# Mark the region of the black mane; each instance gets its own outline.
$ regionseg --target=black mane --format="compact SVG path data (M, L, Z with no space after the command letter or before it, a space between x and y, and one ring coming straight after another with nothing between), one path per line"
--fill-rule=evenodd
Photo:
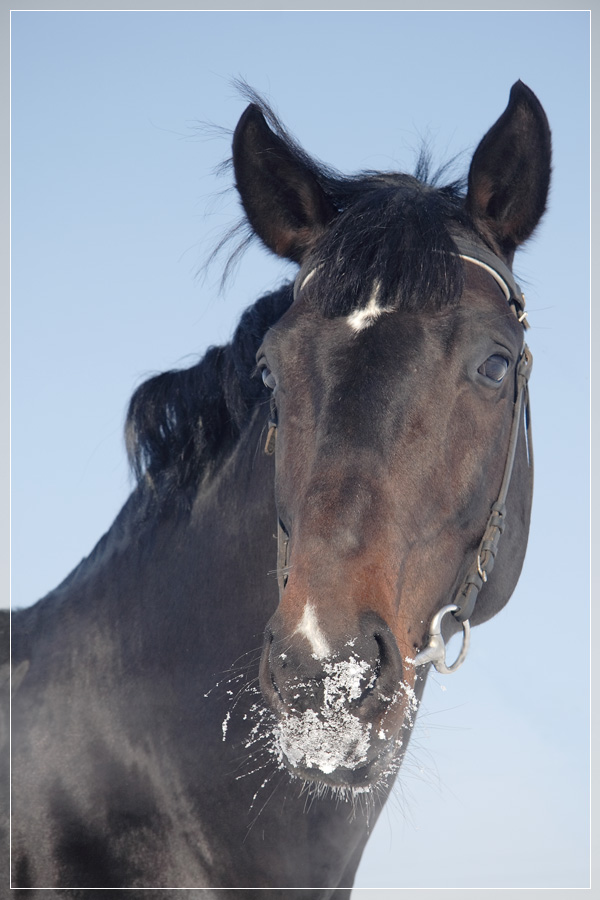
M314 301L326 317L345 315L366 305L376 281L380 305L407 308L438 308L456 301L462 290L462 269L451 234L451 225L474 229L464 209L464 180L436 186L448 166L431 175L428 154L422 150L414 175L370 172L345 177L310 157L285 130L269 106L249 89L244 92L253 103L257 103L274 131L314 174L340 213L320 242L314 263L319 265L319 290ZM292 302L292 285L288 285L261 298L243 314L230 345L209 348L202 361L189 369L165 372L143 383L132 396L126 420L126 442L130 463L139 482L146 478L152 485L176 491L194 484L210 463L216 463L235 442L256 404L269 396L260 379L253 377L256 353L265 334ZM230 264L253 238L247 222L243 221L227 236L248 232L230 259Z
M277 291L262 297L242 315L230 345L211 347L197 364L188 369L168 371L153 377L141 385L132 396L127 414L125 431L128 456L138 482L145 479L161 491L174 492L192 484L211 462L216 462L235 442L257 403L268 398L268 392L260 378L256 377L256 353L267 330L281 317L292 301L291 285L286 285Z

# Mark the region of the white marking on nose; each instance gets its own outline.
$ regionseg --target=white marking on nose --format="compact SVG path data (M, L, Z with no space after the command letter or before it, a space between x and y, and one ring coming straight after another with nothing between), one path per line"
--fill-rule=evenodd
M320 628L314 608L311 603L307 603L304 609L303 615L296 629L296 633L299 633L307 639L316 658L324 658L330 656L332 652L325 636Z
M350 314L347 318L347 322L352 330L357 333L371 326L381 314L392 311L391 309L379 306L378 299L381 287L381 282L376 279L372 294L367 305L363 309L357 310Z

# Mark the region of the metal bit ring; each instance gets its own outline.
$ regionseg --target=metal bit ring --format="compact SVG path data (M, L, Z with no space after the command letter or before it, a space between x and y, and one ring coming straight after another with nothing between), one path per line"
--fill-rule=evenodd
M446 665L446 646L441 633L441 626L443 618L448 614L456 611L460 608L454 604L450 604L443 607L433 617L430 625L428 645L417 655L414 661L415 666L423 665L431 662L437 671L442 674L449 674L457 670L464 661L468 652L470 640L470 625L468 620L463 621L463 642L457 658L451 666Z

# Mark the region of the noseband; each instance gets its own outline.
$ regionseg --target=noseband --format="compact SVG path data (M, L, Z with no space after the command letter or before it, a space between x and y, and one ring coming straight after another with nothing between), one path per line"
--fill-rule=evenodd
M497 500L493 504L477 553L452 603L443 606L433 617L430 624L428 645L412 660L415 667L431 663L439 673L448 674L456 671L466 658L470 641L470 621L479 593L492 571L500 539L506 524L506 502L514 467L522 417L524 412L529 465L533 468L528 382L532 367L532 354L524 341L516 368L515 399L507 454L503 476ZM525 299L510 269L497 255L485 248L460 238L454 238L460 258L487 271L501 288L510 307L525 330L529 327L526 320ZM456 659L450 666L446 662L446 648L442 633L442 623L447 614L451 614L463 627L463 644ZM277 529L278 552L277 557L277 572L280 595L287 582L289 536L278 516ZM265 451L269 455L274 452L277 423L275 405L272 398L270 419ZM314 271L307 274L301 270L296 281L295 293L303 286Z

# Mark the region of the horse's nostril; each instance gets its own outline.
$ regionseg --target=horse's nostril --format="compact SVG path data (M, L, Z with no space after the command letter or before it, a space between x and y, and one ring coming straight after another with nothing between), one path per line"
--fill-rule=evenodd
M303 716L309 711L328 720L336 714L353 715L363 723L381 715L384 710L394 703L402 677L402 661L393 633L380 617L372 613L363 617L357 624L358 635L350 640L344 635L326 656L308 653L304 636L289 635L289 630L271 625L265 630L265 643L260 672L260 683L265 699L277 714ZM285 646L280 637L281 633L288 635Z
M377 645L379 654L378 663L379 670L381 667L389 657L389 653L387 645L391 636L387 634L385 638L381 632L374 632L374 639Z
M377 650L377 658L374 666L375 676L375 683L379 693L382 697L394 693L403 676L402 659L394 635L387 626L378 628L373 634Z

